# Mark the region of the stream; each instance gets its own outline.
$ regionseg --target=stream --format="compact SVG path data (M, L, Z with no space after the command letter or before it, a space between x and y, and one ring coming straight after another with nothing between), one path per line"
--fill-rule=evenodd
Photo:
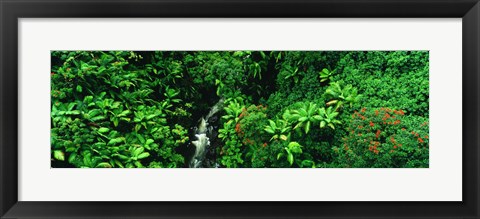
M206 156L211 144L210 139L212 136L214 127L208 124L214 119L214 115L222 109L224 101L223 97L211 108L209 112L206 116L201 118L199 124L195 129L195 140L190 143L195 147L195 151L189 163L189 168L213 167L217 167L217 164L212 165L205 162Z

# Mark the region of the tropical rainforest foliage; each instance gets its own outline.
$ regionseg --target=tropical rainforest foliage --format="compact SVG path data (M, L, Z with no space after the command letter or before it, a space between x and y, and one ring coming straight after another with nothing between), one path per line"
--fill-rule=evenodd
M119 168L161 168L188 167L196 148L191 144L197 137L199 122L208 115L206 132L209 141L202 167L255 168L273 167L278 168L299 167L312 168L429 167L429 53L425 51L248 51L178 51L172 52L136 51L52 51L51 56L51 155L52 167ZM212 106L218 106L218 112L211 112Z

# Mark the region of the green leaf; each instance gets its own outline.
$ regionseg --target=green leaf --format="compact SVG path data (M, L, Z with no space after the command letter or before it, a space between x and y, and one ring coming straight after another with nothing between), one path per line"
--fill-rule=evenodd
M327 125L333 129L335 129L335 126L334 128L333 124L330 123Z
M109 128L103 127L102 127L98 129L98 132L103 133L104 133L109 131Z
M147 140L146 140L145 144L148 145L149 145L155 141L153 139L149 139Z
M82 91L82 87L79 85L78 84L76 88L77 92L81 93Z
M54 158L58 160L63 161L65 160L65 157L64 152L59 150L55 150L54 153Z
M108 145L111 145L120 143L125 141L125 138L123 137L116 137L118 138L111 139L108 143Z
M120 114L116 115L119 117L123 117L128 115L129 113L130 115L130 110L126 110L122 111Z
M74 106L75 108L76 103L72 102L73 103L69 103L68 106L67 110L69 111L73 110Z
M103 162L101 163L100 163L95 167L98 168L112 168L112 167L109 163Z
M119 121L117 118L113 118L112 120L115 127L118 127Z
M90 159L90 156L86 156L83 158L83 162L86 167L91 167L92 165L92 163Z
M269 133L272 134L276 133L274 132L276 131L272 130L272 128L268 126L264 129L264 130Z
M68 111L64 114L69 115L79 115L80 113L80 111L78 110L74 110L72 111Z
M113 109L119 108L119 107L121 104L121 102L117 101L113 103L111 107Z
M144 167L139 161L135 161L134 163L136 167L137 166L139 168L143 168Z
M95 122L101 120L105 119L105 117L100 115L101 116L96 116L90 119L90 120Z
M119 161L115 159L114 162L116 165L122 168L124 168L124 165Z
M288 153L287 159L291 167L293 164L294 158L292 153Z
M320 128L324 128L326 124L326 122L325 121L321 121L320 124Z
M71 153L73 154L70 154L68 161L68 162L72 164L74 162L77 155L76 153Z
M297 142L293 141L289 143L287 147L289 152L298 153L302 153L301 147L303 147Z
M128 157L124 155L118 154L115 154L111 155L119 158L122 160L128 160Z
M139 154L137 158L140 159L142 159L150 156L151 155L147 152L144 152L140 154L140 156Z
M283 153L278 153L277 156L277 160L279 160L283 155Z
M137 132L141 129L141 125L140 124L136 124L135 127L135 131Z
M93 99L93 96L85 96L83 102L87 104L91 103Z
M301 166L303 167L307 166L312 167L314 167L315 163L313 161L309 160L304 160L301 162Z
M90 110L88 113L89 116L92 117L96 116L100 114L101 114L101 110L99 109L92 109L94 110Z
M274 121L269 119L268 121L270 125L270 128L271 126L273 130L274 129L276 128L276 125Z
M337 100L332 100L328 102L327 101L326 105L329 106L337 103L339 101Z
M137 137L140 142L140 143L144 144L145 142L145 140L143 136L139 134L136 134Z
M296 129L303 126L305 124L301 123L299 123L292 129Z
M309 121L308 120L305 126L305 132L307 135L310 130L310 128L311 122Z
M136 148L134 151L133 155L134 157L138 157L144 150L144 148L142 147L138 147L140 148Z

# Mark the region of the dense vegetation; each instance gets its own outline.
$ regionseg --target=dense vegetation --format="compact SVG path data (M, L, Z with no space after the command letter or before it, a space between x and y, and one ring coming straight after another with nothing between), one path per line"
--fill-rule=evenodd
M207 121L209 142L203 167L316 167L323 168L340 167L344 168L373 167L429 167L429 53L425 51L348 51L344 52L266 51L199 52L65 51L52 51L51 56L51 153L52 167L151 167L187 167L196 150L192 143L200 120L206 116L215 104L220 110Z

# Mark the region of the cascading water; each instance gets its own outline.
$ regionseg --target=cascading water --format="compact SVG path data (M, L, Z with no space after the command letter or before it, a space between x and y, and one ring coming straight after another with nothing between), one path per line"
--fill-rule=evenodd
M224 100L222 98L213 106L209 112L205 117L200 119L200 123L196 129L195 134L196 140L190 143L195 146L195 152L190 162L189 167L192 168L197 168L202 167L203 162L205 158L207 151L210 145L210 141L208 136L212 134L212 126L209 126L209 121L212 117L214 115L220 110L223 105Z

